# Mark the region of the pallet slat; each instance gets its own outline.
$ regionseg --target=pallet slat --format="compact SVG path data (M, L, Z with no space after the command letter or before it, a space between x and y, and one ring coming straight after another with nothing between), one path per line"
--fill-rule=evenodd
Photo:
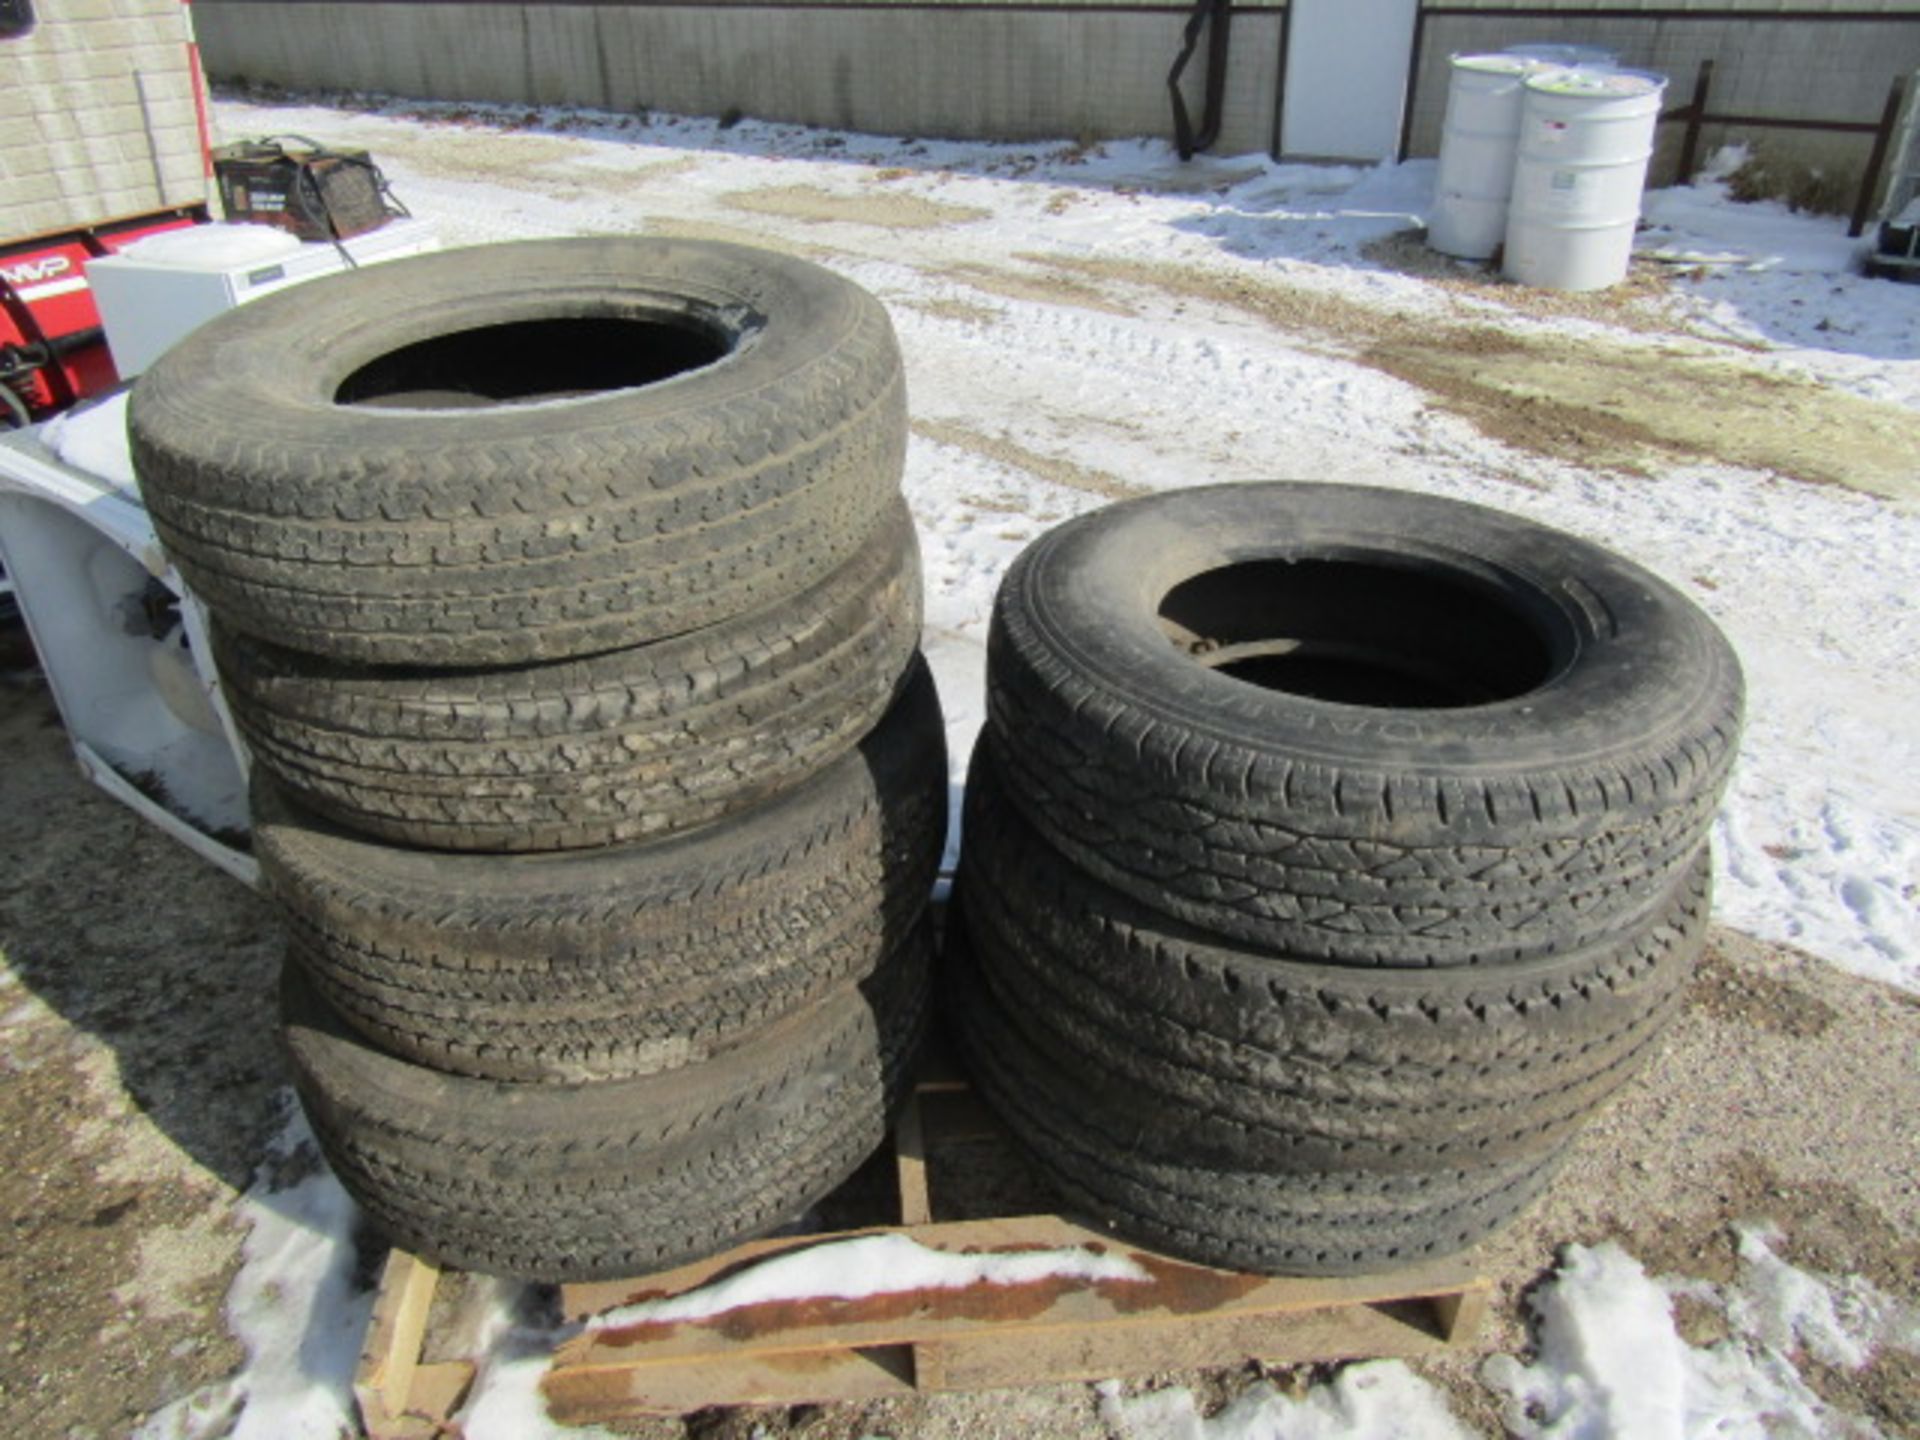
M550 1375L542 1387L551 1419L565 1425L599 1424L633 1416L672 1416L716 1405L782 1406L809 1403L862 1402L917 1393L914 1348L901 1346L763 1357L733 1356L648 1370L644 1377L617 1368Z
M364 1429L376 1440L427 1440L444 1432L442 1423L463 1401L475 1375L475 1366L464 1361L423 1364L421 1359L432 1303L440 1274L436 1265L397 1249L388 1255L353 1386Z
M1158 1328L1193 1317L1278 1314L1456 1294L1474 1283L1471 1274L1453 1262L1434 1263L1385 1275L1320 1279L1276 1278L1219 1270L1159 1256L1053 1214L891 1227L863 1233L903 1235L930 1249L958 1254L1007 1253L1079 1248L1125 1257L1147 1273L1148 1280L1071 1280L1058 1277L1023 1285L981 1283L957 1289L901 1292L844 1300L827 1297L747 1306L706 1319L605 1328L576 1336L556 1351L555 1368L606 1366L642 1368L728 1352L766 1354L906 1343L958 1342L987 1329L1030 1336L1050 1331L1137 1327ZM847 1237L795 1237L759 1247L756 1259L805 1252ZM1445 1340L1440 1318L1429 1313L1432 1338ZM677 1295L684 1288L648 1287Z

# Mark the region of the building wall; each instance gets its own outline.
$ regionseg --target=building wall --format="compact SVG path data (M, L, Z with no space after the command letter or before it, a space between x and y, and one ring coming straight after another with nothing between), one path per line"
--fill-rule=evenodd
M403 0L376 4L315 0L202 0L193 7L208 69L216 79L262 81L298 88L363 89L421 98L519 103L574 103L625 112L647 107L683 114L719 115L733 109L757 118L886 134L1021 139L1171 134L1166 75L1180 47L1187 6L1175 4L833 7L794 8L745 4L536 4ZM1218 152L1265 150L1271 140L1282 10L1278 0L1235 8L1232 57ZM1199 124L1205 67L1204 37L1182 86Z
M203 203L207 194L192 70L189 63L187 11L180 0L36 0L37 23L25 34L0 41L0 153L0 242L169 207Z

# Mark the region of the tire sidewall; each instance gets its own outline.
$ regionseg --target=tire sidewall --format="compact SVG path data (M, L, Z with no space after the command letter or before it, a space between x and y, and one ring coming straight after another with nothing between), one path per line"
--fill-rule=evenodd
M675 414L721 410L830 360L878 302L828 270L792 257L714 242L635 241L625 238L521 242L398 260L273 295L230 314L175 347L134 392L130 421L137 470L152 475L161 456L168 486L218 500L221 475L193 462L196 438L208 423L242 413L258 441L312 452L307 474L292 474L291 508L321 495L345 457L356 474L375 475L430 449L448 466L536 482L553 469L551 439L671 424ZM333 399L341 383L367 362L420 340L520 321L575 316L648 318L696 307L721 320L734 348L714 363L656 383L579 399L446 412L345 406Z
M1031 665L1036 651L1059 661L1107 707L1165 720L1222 744L1335 766L1435 777L1597 764L1707 721L1722 709L1739 676L1726 642L1690 601L1648 571L1582 540L1497 511L1434 497L1336 485L1264 484L1210 487L1116 505L1044 536L1016 562L1000 594L990 642L990 673ZM1393 709L1326 702L1248 684L1202 666L1176 648L1155 622L1160 601L1178 583L1209 570L1252 561L1323 556L1334 551L1361 551L1426 561L1549 612L1573 646L1547 681L1518 697L1457 709Z

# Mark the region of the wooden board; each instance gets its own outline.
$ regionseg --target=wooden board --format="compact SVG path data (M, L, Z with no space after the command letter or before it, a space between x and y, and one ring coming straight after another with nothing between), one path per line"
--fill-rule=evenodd
M1155 1270L1150 1282L1042 1282L836 1301L785 1302L736 1310L710 1321L587 1332L561 1346L541 1386L556 1421L582 1423L629 1415L676 1414L694 1406L791 1403L1104 1378L1257 1359L1278 1363L1424 1354L1463 1342L1479 1283L1459 1267L1431 1266L1397 1276L1335 1281L1277 1280L1188 1267L1142 1251L1122 1250ZM1090 1235L1054 1216L909 1230L919 1243L1012 1251L1082 1242Z
M935 1222L926 1144L950 1116L962 1135L981 1134L984 1113L943 1073L908 1102L894 1136L900 1224L750 1242L719 1256L641 1279L561 1287L562 1313L575 1324L630 1303L684 1294L766 1260L865 1235L899 1234L936 1251L975 1253L1083 1248L1127 1259L1148 1278L1089 1280L1051 1276L1025 1284L988 1284L842 1299L823 1297L742 1307L705 1320L584 1328L557 1348L541 1387L553 1419L567 1425L712 1407L862 1401L896 1395L1105 1378L1258 1359L1278 1363L1416 1355L1468 1342L1485 1316L1487 1285L1455 1261L1432 1263L1377 1276L1293 1280L1221 1270L1161 1256L1056 1214ZM438 1270L398 1251L389 1258L355 1386L369 1440L425 1440L443 1434L472 1380L472 1364L420 1362Z
M427 1324L440 1273L436 1266L397 1249L388 1255L355 1378L354 1391L363 1426L372 1440L429 1440L444 1433L444 1423L464 1400L474 1378L475 1366L466 1360L424 1364L421 1360Z

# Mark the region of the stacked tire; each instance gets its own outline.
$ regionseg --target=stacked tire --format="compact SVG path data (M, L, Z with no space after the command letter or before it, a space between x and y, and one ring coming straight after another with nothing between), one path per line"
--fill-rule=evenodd
M1115 506L1053 530L1017 559L998 594L989 645L987 724L971 764L955 937L944 968L961 1045L982 1090L1069 1204L1148 1244L1203 1262L1276 1273L1337 1274L1387 1269L1460 1250L1494 1230L1544 1188L1584 1122L1644 1063L1683 994L1709 917L1708 830L1735 754L1743 697L1738 661L1708 618L1657 577L1593 545L1500 512L1434 498L1340 485L1262 484L1187 490Z
M921 597L918 543L898 489L907 438L901 357L883 308L821 267L740 247L690 242L586 239L497 246L391 263L267 297L197 332L140 380L130 422L144 497L170 557L212 612L224 696L253 759L254 850L291 933L281 1010L296 1087L328 1161L369 1215L397 1244L461 1268L551 1282L639 1274L714 1252L791 1220L841 1182L878 1145L926 1018L930 941L926 909L945 833L946 773L941 711L918 647Z

